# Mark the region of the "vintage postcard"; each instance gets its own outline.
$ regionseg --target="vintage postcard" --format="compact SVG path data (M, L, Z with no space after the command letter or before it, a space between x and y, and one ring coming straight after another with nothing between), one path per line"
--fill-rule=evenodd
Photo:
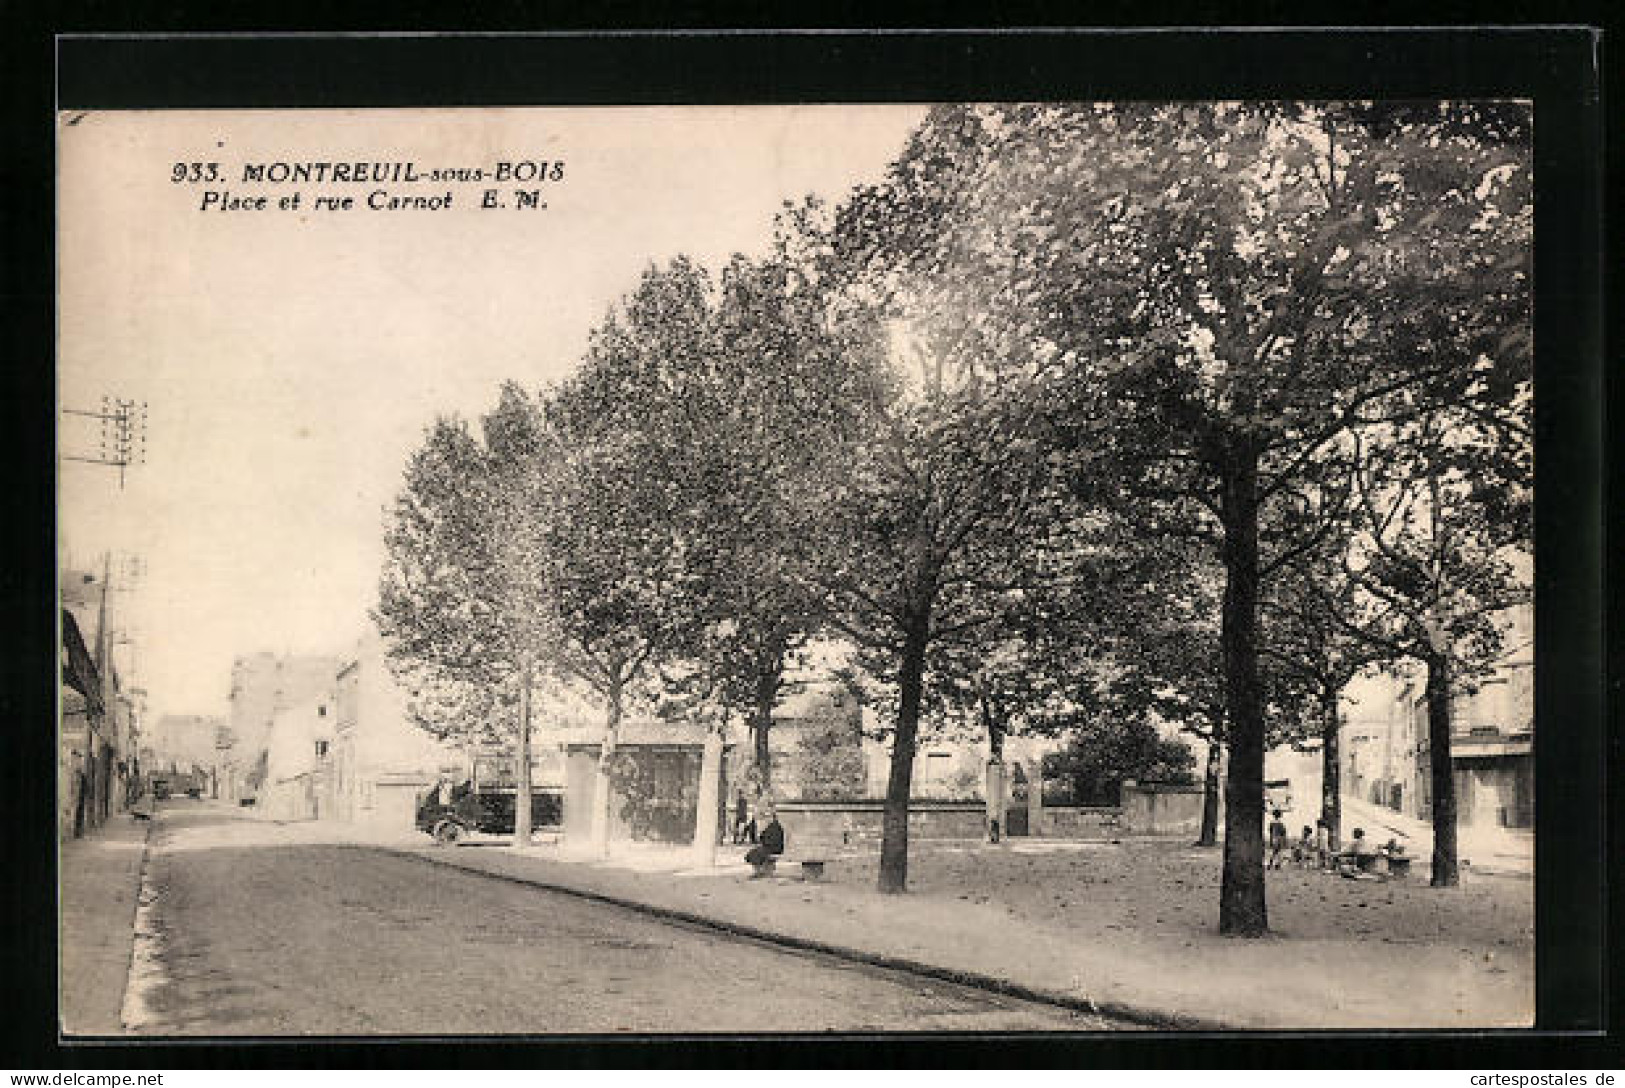
M1524 99L1081 101L416 109L63 110L57 117L60 977L63 1038L1180 1031L1530 1027L1535 1015L1533 400L1534 105Z

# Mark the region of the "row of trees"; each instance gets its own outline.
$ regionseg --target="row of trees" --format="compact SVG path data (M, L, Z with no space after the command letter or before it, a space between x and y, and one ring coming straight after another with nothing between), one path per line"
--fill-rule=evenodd
M627 700L655 689L752 725L764 782L771 714L798 646L819 635L841 638L885 705L892 745L879 880L882 891L906 889L908 804L921 721L955 716L985 731L995 755L1011 730L1064 730L1089 718L1173 722L1208 744L1210 780L1228 752L1221 931L1263 933L1263 755L1269 744L1320 735L1335 772L1337 707L1344 686L1364 668L1409 657L1426 667L1435 782L1435 883L1455 882L1449 753L1449 699L1492 664L1499 647L1494 613L1524 594L1513 563L1529 542L1529 116L1517 104L952 105L933 110L884 179L832 207L809 200L780 216L770 256L709 272L684 259L654 270L602 322L575 377L536 396L509 385L477 436L461 421L440 420L410 464L390 535L378 616L426 728L460 735L521 720L534 684L563 681L590 690L604 709L607 762Z

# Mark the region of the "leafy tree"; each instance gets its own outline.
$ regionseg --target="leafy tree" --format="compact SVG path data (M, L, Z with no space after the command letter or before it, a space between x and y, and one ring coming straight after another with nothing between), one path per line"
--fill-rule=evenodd
M683 542L676 532L675 488L665 479L640 473L647 460L635 433L620 432L587 414L576 400L577 390L567 387L546 407L559 441L553 453L566 484L540 526L538 544L550 567L548 578L552 629L551 667L564 677L584 683L605 708L604 730L595 785L592 840L596 850L607 851L610 825L611 779L622 720L631 701L645 693L661 662L677 655L693 635L692 616L673 604L692 592L693 573L683 561ZM626 344L606 337L594 344L597 354L627 349ZM589 372L598 354L583 369Z
M1203 818L1197 845L1211 846L1217 843L1221 762L1226 742L1226 697L1218 603L1222 578L1211 559L1185 542L1166 538L1159 544L1144 541L1124 549L1139 558L1125 561L1110 598L1113 605L1109 650L1112 673L1097 698L1100 705L1121 719L1149 713L1160 723L1173 726L1205 747ZM1292 634L1266 622L1262 627L1260 680L1267 748L1301 741L1316 731L1319 722L1308 717L1303 678L1281 667L1272 651L1290 641Z
M1044 757L1044 779L1068 781L1074 803L1089 805L1120 805L1123 780L1189 783L1196 758L1184 742L1161 735L1153 723L1144 715L1125 717L1092 714L1080 716L1069 723L1070 740L1063 750Z
M955 106L934 110L863 217L892 260L937 280L940 310L974 316L980 340L1005 346L989 358L1033 372L1055 368L1071 393L1079 474L1109 466L1125 492L1199 502L1218 524L1215 558L1223 565L1221 637L1229 763L1220 931L1255 936L1268 930L1263 875L1263 759L1267 730L1259 665L1260 585L1312 543L1322 526L1285 517L1304 484L1322 476L1327 453L1352 430L1432 404L1494 403L1527 372L1528 109L1520 104L1207 104Z
M906 891L909 799L929 662L933 648L951 640L968 639L997 621L1015 590L1006 580L1047 523L1047 469L1032 433L1032 412L1008 410L1010 402L991 394L951 345L925 337L918 351L903 350L891 382L871 393L863 426L830 445L800 494L805 531L798 539L798 568L825 601L823 619L860 648L860 661L872 675L897 692L878 884L884 894Z
M1065 731L1070 720L1097 707L1109 676L1116 587L1125 575L1112 525L1080 507L1064 489L1052 488L1038 497L1047 524L1031 533L1025 549L1004 554L1000 579L982 583L988 592L989 622L968 630L965 637L941 640L931 649L927 699L937 717L962 723L961 732L986 739L991 762L1002 764L1005 739L1014 734L1053 736ZM990 808L989 820L1003 817Z
M1502 613L1531 599L1529 581L1520 569L1531 542L1532 452L1515 404L1499 419L1491 412L1430 411L1361 444L1358 539L1345 568L1351 579L1375 603L1377 621L1353 631L1393 656L1409 656L1425 668L1433 835L1432 885L1453 887L1459 883L1455 785L1451 752L1452 699L1496 668L1503 651Z
M864 784L864 766L860 731L851 719L841 714L820 716L799 730L795 761L801 796L811 799L847 799L860 795Z
M554 647L547 566L537 548L537 521L557 484L542 453L548 443L533 405L516 384L503 386L498 403L482 420L482 442L457 420L439 419L410 461L386 539L387 558L376 616L394 668L410 695L409 708L418 724L439 738L474 745L500 742L514 745L517 773L515 841L528 842L531 829L530 753L531 705L539 663Z
M1395 651L1380 638L1381 621L1372 611L1368 597L1340 567L1349 543L1346 529L1326 548L1283 571L1267 591L1262 604L1263 626L1272 634L1262 651L1267 659L1299 682L1318 722L1322 757L1321 815L1333 850L1341 849L1341 795L1340 766L1341 703L1344 690L1361 673L1392 658Z
M861 342L853 330L829 319L815 292L804 287L780 258L757 262L735 257L715 286L706 271L684 257L648 272L601 335L601 345L566 396L583 429L623 445L625 470L661 484L670 533L685 577L673 582L663 607L690 635L677 652L694 660L678 672L703 683L720 705L747 718L753 733L759 785L771 790L770 729L791 657L815 625L816 600L789 569L788 542L801 530L788 494L798 486L810 452L848 425L853 381L861 378Z
M770 739L774 708L786 691L786 671L799 647L817 627L818 599L792 569L793 540L803 530L794 491L803 484L812 453L851 427L857 384L865 381L865 351L872 338L860 323L832 321L817 292L804 285L781 255L758 262L736 257L722 273L714 315L716 355L706 375L689 374L683 385L684 409L692 421L685 438L693 456L690 480L705 482L692 507L696 562L703 570L703 596L693 607L726 619L733 636L714 647L709 659L721 681L720 698L747 718L753 740L758 784L765 794L773 791Z
M514 659L509 632L498 621L503 612L485 493L487 453L463 421L441 417L427 432L424 444L410 457L385 537L386 558L375 619L386 640L391 666L408 695L408 711L415 723L439 739L465 745L498 741L508 705Z

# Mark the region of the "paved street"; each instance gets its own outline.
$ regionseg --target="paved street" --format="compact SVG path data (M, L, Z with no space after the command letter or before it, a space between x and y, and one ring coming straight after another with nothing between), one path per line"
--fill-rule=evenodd
M361 847L305 843L278 826L217 807L168 806L156 828L147 874L148 898L128 1015L138 1032L161 1034L461 1034L508 1033L1102 1030L1120 1025L1060 1009L792 952L664 922L637 913Z

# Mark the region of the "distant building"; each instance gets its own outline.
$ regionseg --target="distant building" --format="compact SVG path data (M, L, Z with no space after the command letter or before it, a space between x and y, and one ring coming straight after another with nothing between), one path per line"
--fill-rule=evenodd
M1459 823L1464 826L1530 828L1534 825L1533 609L1527 606L1510 611L1505 618L1506 653L1498 668L1471 693L1458 693L1452 700L1451 754ZM1400 678L1383 677L1364 686L1355 714L1344 728L1344 791L1419 819L1431 818L1431 764L1424 675L1415 669Z
M257 804L269 817L285 820L311 820L331 817L331 799L326 787L334 732L333 694L329 691L286 708L276 714L266 738L264 779L258 790Z
M353 652L338 665L335 681L335 703L329 780L331 818L411 830L419 794L433 784L441 771L461 767L466 758L452 747L437 741L408 718L406 695L395 681L384 658L382 640L374 633L360 639Z
M219 752L217 746L218 738L226 726L226 719L221 716L170 714L158 719L147 732L142 763L149 771L162 770L190 772L199 776L206 794L214 796Z
M221 756L221 795L232 800L256 797L267 773L270 734L277 715L300 705L315 702L332 706L338 659L331 656L295 656L260 653L238 657L233 666L228 729L230 743Z
M134 692L125 690L113 656L117 625L107 576L80 571L63 571L60 583L60 671L58 801L59 831L64 837L79 836L127 808L140 777L137 754L139 739L138 703Z

